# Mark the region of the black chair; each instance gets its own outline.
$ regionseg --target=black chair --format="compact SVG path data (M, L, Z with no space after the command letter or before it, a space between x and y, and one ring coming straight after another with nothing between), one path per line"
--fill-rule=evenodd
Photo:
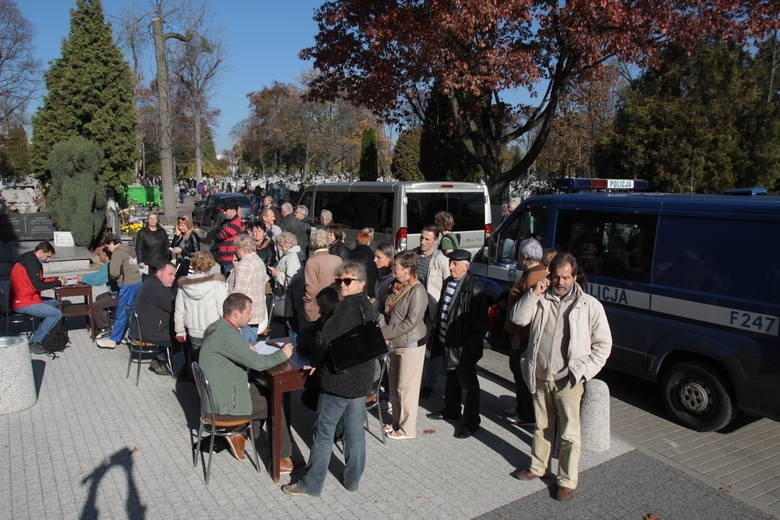
M33 316L17 312L11 309L7 294L0 285L0 312L5 323L4 326L4 335L8 336L10 324L23 324L25 327L26 338L29 340L37 327L37 318Z
M217 420L214 412L212 391L209 382L198 362L193 362L191 366L200 400L200 416L196 442L193 446L193 466L197 466L197 456L200 451L204 431L210 438L208 457L208 463L203 459L205 474L205 484L208 485L215 437L219 436L223 437L238 433L242 434L247 431L254 450L254 460L250 458L259 474L260 470L259 458L251 419L245 419Z
M155 343L145 341L142 336L139 317L133 308L125 304L125 313L129 320L128 337L129 355L126 378L129 377L131 366L133 362L137 363L137 368L136 387L139 384L141 363L150 362L152 358L162 350L165 350L167 363L167 367L172 377L176 379L172 369L170 350L169 347L159 345Z
M383 414L380 402L380 395L383 378L387 369L388 359L388 355L384 353L378 360L380 367L379 374L372 392L366 399L366 412L376 409L379 422L379 437L384 445L386 442L386 437L384 433L384 425ZM368 413L365 428L371 433L368 422Z

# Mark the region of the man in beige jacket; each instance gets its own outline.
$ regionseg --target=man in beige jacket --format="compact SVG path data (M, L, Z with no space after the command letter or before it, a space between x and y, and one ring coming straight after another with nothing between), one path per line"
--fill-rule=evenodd
M536 426L534 430L531 463L529 469L517 470L511 475L521 480L529 480L542 477L549 467L552 442L557 418L561 438L557 481L556 500L569 501L577 485L580 450L580 406L584 388L584 382L594 377L604 365L611 351L612 337L603 307L598 300L585 293L576 282L578 268L575 256L565 252L557 254L549 266L550 277L539 280L512 308L510 317L512 322L520 326L530 325L529 346L521 360L522 375L532 395Z

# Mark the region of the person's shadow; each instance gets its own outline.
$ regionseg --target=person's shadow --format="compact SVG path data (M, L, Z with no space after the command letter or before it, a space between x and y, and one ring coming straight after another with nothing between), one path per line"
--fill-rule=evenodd
M133 474L133 461L132 457L136 449L125 447L106 459L81 481L82 486L89 483L89 491L87 500L80 516L82 520L99 518L99 511L96 504L97 493L101 481L108 471L114 466L119 466L124 469L127 477L127 491L126 512L129 519L145 519L146 506L141 503Z

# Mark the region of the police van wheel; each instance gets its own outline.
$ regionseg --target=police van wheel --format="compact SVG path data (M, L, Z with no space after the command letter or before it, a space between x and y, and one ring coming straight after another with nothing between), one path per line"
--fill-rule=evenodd
M703 363L680 362L671 367L666 373L662 382L663 399L667 410L676 421L689 428L699 431L715 431L724 428L735 417L735 412L732 398L724 381L718 370L711 366Z

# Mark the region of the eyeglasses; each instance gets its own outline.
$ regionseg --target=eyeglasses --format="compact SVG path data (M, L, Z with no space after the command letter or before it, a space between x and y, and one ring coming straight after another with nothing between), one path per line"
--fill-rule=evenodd
M335 281L337 285L343 284L349 287L353 281L361 281L353 278L336 278Z
M176 219L180 222L183 222L187 220L187 217L178 217L178 219Z

